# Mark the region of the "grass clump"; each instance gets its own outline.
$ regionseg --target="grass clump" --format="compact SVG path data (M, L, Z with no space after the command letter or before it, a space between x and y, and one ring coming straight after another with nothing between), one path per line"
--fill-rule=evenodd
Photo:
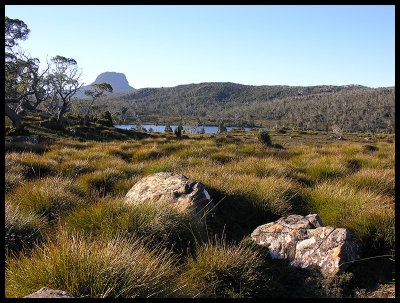
M92 141L80 142L60 137L55 133L40 154L27 150L7 149L5 154L6 250L18 253L7 255L6 294L11 297L23 296L45 286L66 290L76 296L98 297L173 296L200 297L309 297L318 296L318 285L311 289L306 270L292 268L287 260L272 260L264 255L265 248L254 249L241 241L258 226L288 215L318 213L325 225L349 228L353 238L360 246L359 254L362 259L349 267L355 278L345 286L375 289L379 283L386 283L392 279L393 263L374 256L381 255L392 256L395 246L394 190L395 186L395 145L377 138L367 145L348 133L345 142L327 138L327 134L319 133L273 135L276 141L286 148L278 149L276 144L267 147L257 141L257 131L231 133L225 137L214 135L188 135L179 140L173 135L156 134L143 138L104 142ZM182 212L169 205L150 203L129 206L122 203L123 196L142 177L160 171L179 173L204 184L214 203L216 217L207 219L207 229L197 223L190 213ZM153 261L161 258L172 275L152 265L146 269L145 260ZM143 248L143 261L128 261L138 246ZM227 240L206 240L222 233ZM36 249L30 250L35 243L41 244ZM144 280L140 279L145 274L151 275Z
M363 169L343 179L343 183L348 184L358 189L365 189L373 191L379 193L388 195L394 197L395 193L395 176L394 169L379 169L363 168Z
M41 155L29 152L27 153L6 153L5 159L6 171L10 171L17 172L21 174L26 178L30 179L35 178L55 175L57 171L57 162L54 160L45 158Z
M62 163L59 165L58 170L59 174L66 177L78 177L76 176L86 173L95 171L94 170L94 169L90 164L88 160L71 160Z
M5 191L6 193L10 192L16 187L21 184L25 184L24 183L25 180L23 174L20 172L15 172L17 173L11 172L6 172L5 175Z
M22 211L19 206L15 201L5 200L5 247L6 251L15 252L22 250L25 247L32 247L34 243L43 239L47 225L44 219L31 211Z
M394 225L395 220L394 213L394 201L388 197L382 196L371 191L365 190L357 190L350 186L337 182L326 182L317 185L308 192L309 197L308 204L310 213L318 213L325 225L348 228L352 231L357 241L361 244L362 250L366 255L379 252L390 252L394 247L394 236L395 232Z
M133 240L118 236L110 238L106 237L100 239L76 234L71 236L64 232L60 232L55 240L49 240L44 244L36 248L31 257L22 257L18 259L10 258L6 267L5 278L6 282L5 297L23 297L45 286L55 289L62 289L76 297L106 298L155 297L164 297L171 296L175 290L173 280L177 271L175 264L176 260L168 250L150 249L140 240Z
M142 237L151 238L154 243L161 244L169 248L174 248L175 252L185 253L187 247L189 247L204 236L204 226L198 222L190 212L183 211L173 205L159 202L151 202L132 205L128 205L124 204L123 200L99 200L98 202L85 208L78 209L66 217L63 221L67 230L74 230L97 236L100 236L105 233L115 235L119 234L134 237Z
M260 254L242 244L229 244L225 241L216 238L196 247L195 256L190 256L180 276L181 293L187 296L194 297L226 297L230 298L245 297L256 297L261 288L265 287L263 281L262 269L264 261Z
M48 150L48 146L46 144L36 143L36 144L28 142L10 142L6 141L5 144L5 152L31 152L40 154L43 153Z
M138 162L143 161L160 158L161 157L163 156L163 153L154 148L150 148L152 149L140 149L135 152L132 157L132 161Z
M339 162L334 163L331 162L330 158L319 158L318 160L310 163L306 170L307 175L311 176L313 179L318 181L338 178L344 175L347 171L346 166Z
M231 161L233 157L228 154L227 154L223 152L219 152L210 155L210 159L218 163L223 164Z
M101 197L113 192L114 184L118 181L124 178L124 174L116 169L110 168L107 167L105 170L97 170L91 173L80 175L77 179L77 186L81 192L88 196L92 196Z
M83 202L81 198L74 193L74 183L72 179L66 179L59 177L47 177L45 178L32 180L25 185L21 185L14 190L9 196L9 198L19 202L20 207L26 210L29 210L38 215L43 216L50 221L52 221L64 215L72 209L78 206L82 206Z

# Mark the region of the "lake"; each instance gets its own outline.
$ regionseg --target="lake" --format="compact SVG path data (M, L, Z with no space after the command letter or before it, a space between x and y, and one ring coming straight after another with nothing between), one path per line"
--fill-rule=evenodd
M205 133L210 134L216 134L218 129L218 126L205 126L193 127L183 126L185 133L199 133L201 128L204 127ZM152 131L164 133L165 125L142 125L142 127L146 129L147 132L151 127L154 130ZM116 128L125 129L129 129L134 128L137 126L135 125L115 125ZM237 127L226 127L228 132L234 128L239 128ZM171 125L172 130L174 131L177 126L178 125ZM246 130L250 130L250 128L243 128Z

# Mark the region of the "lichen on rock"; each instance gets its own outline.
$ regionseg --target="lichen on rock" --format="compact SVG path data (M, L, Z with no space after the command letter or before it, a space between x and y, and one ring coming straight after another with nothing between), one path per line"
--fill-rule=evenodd
M325 227L317 214L312 214L307 216L295 215L280 218L276 221L265 224L256 228L251 235L252 239L258 244L262 246L267 247L272 258L279 259L287 259L291 261L289 265L302 268L307 268L313 266L319 267L321 272L324 277L332 276L342 271L355 260L359 258L357 254L358 246L351 241L349 231L345 228L334 228L329 226Z

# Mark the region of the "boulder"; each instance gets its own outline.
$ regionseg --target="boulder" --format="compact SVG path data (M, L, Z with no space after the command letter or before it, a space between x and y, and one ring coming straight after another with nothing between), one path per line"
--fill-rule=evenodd
M47 287L44 287L39 290L31 294L24 297L25 298L74 298L72 295L64 291L58 290L54 290Z
M272 258L279 259L287 259L291 261L290 265L297 267L306 268L314 266L319 267L321 272L324 277L332 276L341 272L345 269L355 260L360 257L357 254L358 246L351 241L349 231L345 228L341 228L325 227L317 214L312 214L307 216L295 215L284 217L256 228L251 235L252 239L258 244L262 246L267 247Z
M189 179L183 175L170 172L160 172L145 177L137 182L129 191L125 196L124 203L131 205L151 201L156 201L172 203L178 206L182 209L193 211L198 216L202 219L204 214L214 215L214 204L211 199L203 184Z

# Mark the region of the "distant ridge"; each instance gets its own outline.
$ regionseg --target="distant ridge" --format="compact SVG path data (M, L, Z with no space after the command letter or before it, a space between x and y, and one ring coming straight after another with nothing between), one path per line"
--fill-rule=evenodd
M104 72L97 76L96 80L91 84L96 84L104 82L109 83L113 88L113 93L118 93L127 92L135 90L135 88L129 85L129 83L124 73L110 72ZM84 98L86 97L84 93L85 90L91 89L91 85L86 85L88 86L83 86L77 93L74 97L79 99Z
M268 85L257 86L247 85L228 82L204 82L206 83L180 85L173 87L151 88L142 88L129 92L108 95L97 103L102 109L114 112L125 112L122 118L124 124L134 124L139 118L143 122L153 123L167 121L175 123L186 120L194 120L205 125L218 125L222 120L231 125L251 126L260 124L273 126L279 124L304 129L323 130L328 131L335 125L339 125L345 131L371 132L386 131L394 132L395 120L395 87L371 88L356 84L351 84L342 86L328 85L306 86Z

